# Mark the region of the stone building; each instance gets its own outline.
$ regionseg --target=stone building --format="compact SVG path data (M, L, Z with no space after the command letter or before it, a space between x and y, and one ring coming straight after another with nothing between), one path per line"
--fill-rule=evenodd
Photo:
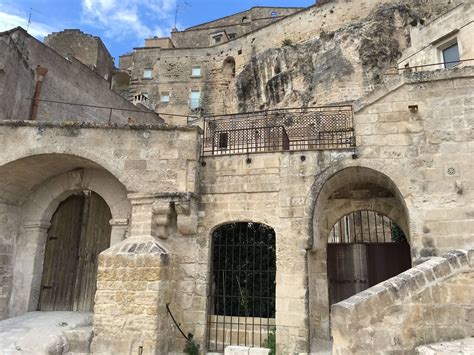
M0 247L0 317L1 346L6 350L141 354L178 354L195 343L203 353L249 353L249 347L276 347L276 354L307 354L333 350L334 354L425 353L439 346L430 343L456 341L452 346L466 347L474 333L474 136L474 74L471 36L474 5L463 1L327 0L305 9L259 8L172 34L169 39L153 38L121 58L111 84L122 96L104 88L107 82L81 63L65 58L17 29L1 34L2 57L0 71L0 105L11 112L0 121ZM40 106L33 121L29 114L31 107L16 98L35 95L34 67L49 68L50 55L65 66L43 76L44 95L65 95L63 88L75 85L77 89L60 100L73 104L125 109L111 121L97 112L86 115L68 108L51 115ZM93 318L75 327L66 325L39 345L2 330L13 328L33 310L45 316L62 310ZM81 78L103 89L101 95L94 95L67 75L67 67L85 71ZM221 42L212 42L216 27L222 34ZM151 113L124 100L153 108Z

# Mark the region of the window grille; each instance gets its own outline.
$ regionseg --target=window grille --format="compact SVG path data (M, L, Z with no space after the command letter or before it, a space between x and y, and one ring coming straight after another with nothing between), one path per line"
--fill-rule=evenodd
M262 347L275 327L275 287L276 265L275 233L271 227L256 223L239 222L225 225L220 227L212 234L212 264L208 319L208 350L213 351L223 351L227 345L236 345L256 347Z

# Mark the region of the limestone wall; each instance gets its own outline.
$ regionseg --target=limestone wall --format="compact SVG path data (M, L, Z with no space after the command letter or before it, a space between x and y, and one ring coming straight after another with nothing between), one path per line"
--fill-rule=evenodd
M400 55L410 44L409 31L414 21L427 21L437 16L454 4L444 4L434 1L415 3L407 1L401 3L388 0L366 0L357 2L337 1L325 2L288 16L274 23L248 33L239 38L213 47L162 49L157 48L135 49L130 90L132 95L141 91L148 92L152 107L161 112L200 115L208 115L251 111L279 107L316 106L339 103L346 103L360 98L392 76L385 75L389 66L395 66ZM190 90L201 90L201 110L192 113L189 106ZM235 63L235 76L225 75L224 63L231 58ZM154 80L141 80L144 67L154 68ZM164 105L160 104L159 96L161 91L170 92L170 102ZM190 74L193 66L202 66L201 78L191 78ZM185 119L169 118L172 123L184 123ZM193 38L193 30L179 34ZM291 45L282 46L284 41L290 41Z
M441 71L432 73L426 72L398 78L385 88L375 92L356 104L355 127L359 158L370 160L372 164L383 165L385 169L396 166L403 161L395 175L406 174L411 178L405 186L398 185L404 195L409 195L412 200L409 225L412 242L412 250L414 258L434 256L454 248L463 248L473 245L472 234L474 221L472 216L473 200L472 128L473 124L472 105L472 69L464 68L452 73Z
M9 81L14 83L15 79L20 83L17 89L16 96L12 97L10 93L6 94L6 99L10 99L9 105L16 108L21 106L22 110L15 109L15 117L11 114L5 118L17 120L26 120L30 118L29 114L36 82L31 80L31 75L39 64L49 70L42 84L40 98L39 106L37 120L44 121L61 121L115 123L142 123L155 124L163 122L155 113L138 108L110 89L110 83L74 58L67 60L53 50L29 35L23 29L16 29L2 34L3 41L8 46L18 48L18 52L22 58L16 65L5 69L9 71ZM21 68L25 62L27 63L27 69ZM30 76L25 83L25 76ZM98 106L106 108L97 108L93 106ZM26 87L26 83L31 84ZM110 111L110 107L115 109Z
M0 271L3 282L0 292L0 317L18 315L36 309L41 276L45 237L51 217L59 203L76 190L90 189L100 194L108 204L112 214L112 243L120 243L129 233L150 237L167 237L167 222L155 221L153 216L161 211L165 214L174 206L186 204L197 190L197 165L199 148L199 130L194 128L159 128L152 126L102 126L82 124L52 124L37 122L14 122L4 121L0 126L0 145L5 148L0 161L0 198L3 217L0 222ZM187 210L184 206L173 219L181 234L190 233L193 218L198 219L191 206ZM130 202L145 197L149 199L149 203L140 205L147 212L143 217L140 211L131 209ZM164 202L164 208L152 207L156 199ZM133 192L141 192L140 196L126 196ZM18 141L26 143L18 147Z
M34 88L34 72L23 57L19 46L17 46L9 37L0 37L0 51L2 55L0 59L0 120L11 119L19 117L29 117L31 105L24 104L23 97L32 97Z
M457 42L459 47L460 60L465 60L474 59L474 44L471 34L474 28L473 20L474 8L470 3L466 2L427 24L423 25L419 24L411 29L410 33L411 41L411 45L402 55L398 64L399 68L440 63L444 62L442 51L449 43ZM423 68L423 70L434 70L443 68L443 65L435 65ZM474 61L461 63L460 66L473 65Z
M304 9L301 8L268 7L254 7L249 10L241 12L199 25L191 27L183 31L175 31L171 33L171 39L175 46L181 48L189 48L210 47L215 45L212 36L218 33L222 33L223 35L220 43L223 43L272 23L292 14Z
M45 44L66 58L74 56L76 58L84 64L88 66L103 78L110 81L114 66L114 60L100 38L92 35L85 34L79 30L66 30L59 32L55 32L45 37L44 42Z
M333 352L337 354L357 353L368 354L383 352L413 352L418 345L470 337L474 336L474 249L469 251L459 250L436 257L380 284L366 290L346 300L332 306L332 333L334 341Z

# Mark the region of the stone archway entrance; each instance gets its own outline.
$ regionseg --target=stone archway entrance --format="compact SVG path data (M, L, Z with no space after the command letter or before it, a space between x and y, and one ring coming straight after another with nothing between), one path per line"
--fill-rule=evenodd
M48 229L38 310L45 311L74 311L91 312L93 308L93 303L96 287L97 262L99 253L106 249L110 246L111 227L109 222L112 217L110 210L106 202L95 192L85 190L72 195L60 203L53 215L50 228Z
M330 317L331 304L338 302L403 271L411 260L410 249L407 242L396 252L398 256L393 256L394 249L399 247L384 242L391 240L390 223L394 224L406 236L406 240L410 241L408 212L404 199L395 183L386 175L376 170L364 167L348 167L337 172L325 179L318 192L314 208L313 225L314 241L308 260L309 283L310 291L309 304L311 339L311 345L314 349L318 340L331 340ZM404 261L401 266L391 263L392 258L398 258L403 255ZM375 243L375 225L382 238ZM366 219L367 210L377 214ZM393 265L397 266L394 271L390 271ZM336 229L340 234L333 235ZM359 215L363 211L364 216Z

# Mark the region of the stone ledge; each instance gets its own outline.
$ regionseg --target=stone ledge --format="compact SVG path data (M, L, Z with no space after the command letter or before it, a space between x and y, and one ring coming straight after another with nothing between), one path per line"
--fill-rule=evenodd
M351 319L360 319L372 316L375 309L382 313L385 308L384 305L388 305L401 302L405 298L412 296L422 291L422 290L455 274L462 270L468 269L473 267L474 259L474 249L468 250L455 250L447 253L439 257L435 257L396 276L386 281L372 287L332 306L331 309L332 319L334 323L346 323ZM367 309L372 312L363 312Z
M140 131L145 130L162 131L170 131L174 130L196 132L201 133L201 128L197 126L175 126L161 123L153 124L112 124L88 122L59 121L51 122L24 120L4 120L0 122L0 126L12 127L25 127L48 128L73 129L108 129L121 130ZM154 112L139 111L139 113L152 113Z

